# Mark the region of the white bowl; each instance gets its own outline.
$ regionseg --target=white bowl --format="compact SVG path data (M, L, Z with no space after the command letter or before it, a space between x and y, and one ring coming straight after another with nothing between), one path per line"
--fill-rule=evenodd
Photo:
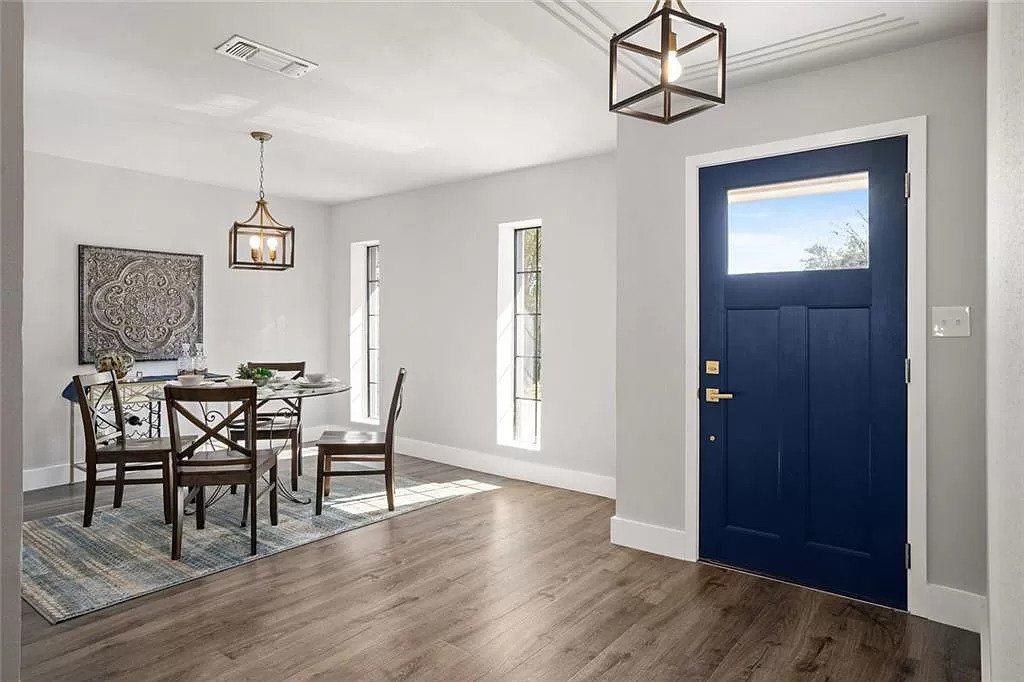
M315 372L313 373L306 373L305 376L308 381L312 383L322 383L326 380L327 374L322 372Z
M181 385L187 387L195 387L199 386L204 382L205 378L203 375L191 374L183 374L178 377L178 380Z

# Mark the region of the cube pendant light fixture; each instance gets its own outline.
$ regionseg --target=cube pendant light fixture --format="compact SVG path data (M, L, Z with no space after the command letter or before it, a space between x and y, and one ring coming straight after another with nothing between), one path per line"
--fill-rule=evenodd
M656 0L648 17L622 32L611 37L610 45L609 108L613 112L663 124L669 124L725 103L726 61L726 30L723 24L717 24L692 16L679 0Z
M272 135L265 132L255 131L249 134L260 144L259 163L259 193L253 213L243 221L236 221L229 232L229 267L241 269L272 270L284 270L294 267L294 227L281 224L271 215L265 198L263 186L264 174L264 144L271 139Z

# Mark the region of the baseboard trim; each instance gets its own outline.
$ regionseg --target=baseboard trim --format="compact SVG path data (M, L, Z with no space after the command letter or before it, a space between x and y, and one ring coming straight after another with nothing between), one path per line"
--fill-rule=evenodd
M914 613L926 619L978 633L987 633L988 609L986 596L934 583L928 583L926 589L926 601L922 608L916 609Z
M615 481L613 477L566 469L508 457L400 437L397 444L398 451L406 455L481 472L614 499L615 495Z
M610 524L610 537L613 544L624 546L660 555L683 560L695 561L696 557L688 556L686 534L683 530L650 524L623 518L618 516L612 516Z
M67 463L27 469L23 469L23 491L35 490L69 484L69 465ZM324 431L331 430L342 430L347 427L333 425L316 425L303 428L303 439L307 446L319 439ZM106 477L112 474L112 466L99 466L99 477ZM79 471L75 474L76 482L84 481L84 473ZM282 458L291 457L287 450L282 453Z

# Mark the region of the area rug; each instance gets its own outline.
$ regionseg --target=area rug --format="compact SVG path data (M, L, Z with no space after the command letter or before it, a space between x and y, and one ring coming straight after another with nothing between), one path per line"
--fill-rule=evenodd
M57 623L308 543L454 498L496 488L492 485L466 480L434 484L396 476L395 512L388 512L382 476L335 478L321 516L313 516L313 504L301 505L279 498L279 526L270 526L267 497L259 501L258 555L249 556L249 529L240 527L243 495L225 495L208 509L205 529L196 530L194 516L186 518L181 562L170 560L171 526L163 523L162 501L159 495L126 501L120 509L98 506L91 527L83 529L81 511L23 523L22 597L50 623ZM300 480L300 496L308 496L315 487L315 480L307 475Z

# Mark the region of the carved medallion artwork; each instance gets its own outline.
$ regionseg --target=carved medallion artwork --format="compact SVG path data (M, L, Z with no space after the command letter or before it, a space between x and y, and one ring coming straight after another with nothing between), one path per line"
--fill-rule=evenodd
M79 363L92 363L98 352L113 350L129 351L138 361L175 359L180 353L181 343L203 342L203 313L202 288L203 256L196 255L79 245Z

